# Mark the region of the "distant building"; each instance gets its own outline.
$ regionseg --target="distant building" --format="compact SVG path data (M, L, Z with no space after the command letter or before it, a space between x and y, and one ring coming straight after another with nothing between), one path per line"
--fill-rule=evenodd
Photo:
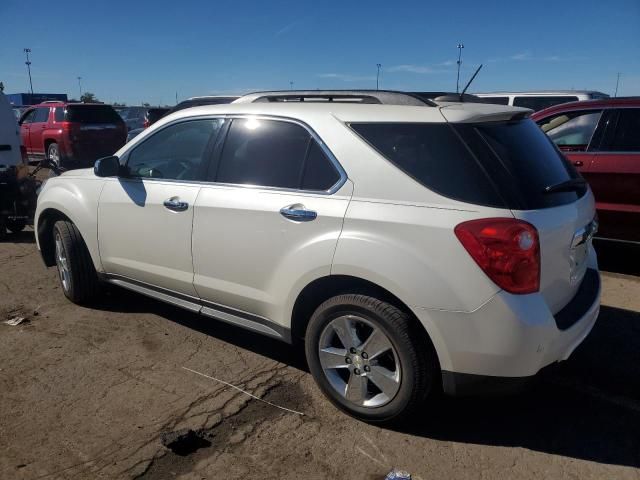
M7 94L6 96L12 106L26 106L38 104L47 101L68 101L67 94L45 93L36 93L32 94L28 93L16 93L14 94Z

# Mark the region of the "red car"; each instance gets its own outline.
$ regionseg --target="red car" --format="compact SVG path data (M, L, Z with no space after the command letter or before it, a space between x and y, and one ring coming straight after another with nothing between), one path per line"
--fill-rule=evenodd
M111 155L126 142L127 130L124 122L111 105L53 102L46 102L30 108L23 113L19 121L22 141L30 158L42 158L47 157L65 169L92 167L96 159Z
M560 149L589 183L594 194L600 225L598 237L618 241L640 243L640 97L630 98L611 98L567 103L551 107L533 114L532 118Z

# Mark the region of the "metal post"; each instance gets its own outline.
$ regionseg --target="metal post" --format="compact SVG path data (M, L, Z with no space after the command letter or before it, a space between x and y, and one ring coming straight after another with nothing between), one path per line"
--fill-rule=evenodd
M457 64L457 74L456 89L456 93L459 93L459 82L461 63L461 53L464 46L461 42L457 46L459 53Z
M618 90L619 84L619 82L621 74L619 71L617 74L616 88L615 89L614 97L617 97Z
M293 89L294 82L292 81L289 82L290 86L290 90L294 90Z
M81 100L82 96L82 90L81 81L82 77L80 76L77 77L79 88L79 93L80 95L79 100Z
M29 54L32 50L29 48L25 48L23 49L26 55L26 60L25 64L27 65L29 79L30 85L30 90L32 97L33 95L33 88L31 75L30 68L31 63L29 58Z
M382 66L379 62L377 65L376 63L377 68L376 85L376 90L379 90L379 82L380 70Z

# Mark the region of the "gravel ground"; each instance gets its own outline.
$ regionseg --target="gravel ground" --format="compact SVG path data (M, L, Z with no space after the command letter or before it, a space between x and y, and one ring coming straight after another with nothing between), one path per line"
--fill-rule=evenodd
M483 399L441 399L426 405L422 415L403 428L383 429L358 422L337 411L321 395L305 368L302 353L293 348L125 291L111 289L100 304L90 309L68 303L60 290L54 269L45 270L28 231L0 245L0 321L22 315L27 319L17 327L0 323L0 479L142 478L307 479L382 479L393 466L409 471L415 479L471 478L504 479L537 478L640 479L640 277L618 273L603 274L603 306L600 319L589 338L568 361L544 372L530 392L514 397ZM617 247L601 250L601 264L605 269L638 274L637 251L628 256ZM224 384L183 367L232 383L271 403L305 414L299 415L256 400Z

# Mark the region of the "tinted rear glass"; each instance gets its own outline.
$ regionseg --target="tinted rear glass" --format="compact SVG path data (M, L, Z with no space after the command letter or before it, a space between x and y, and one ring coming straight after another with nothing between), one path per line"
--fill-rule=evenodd
M503 96L488 97L482 96L484 97L480 97L484 102L493 104L508 105L509 103L509 97Z
M69 105L66 109L66 120L70 122L83 123L121 123L122 119L112 107L108 105Z
M516 96L512 105L532 109L535 111L541 110L555 105L579 100L577 96L541 96L537 97L533 96Z
M445 196L471 203L495 206L504 206L504 202L484 172L481 165L476 160L450 126L445 123L355 123L350 126L363 138L390 161L407 174L423 185Z
M586 192L561 192L550 194L544 193L544 188L579 176L536 124L529 119L511 122L498 122L475 124L383 123L351 124L354 130L385 157L407 174L426 187L442 195L469 203L515 209L536 209L555 206L573 202Z

